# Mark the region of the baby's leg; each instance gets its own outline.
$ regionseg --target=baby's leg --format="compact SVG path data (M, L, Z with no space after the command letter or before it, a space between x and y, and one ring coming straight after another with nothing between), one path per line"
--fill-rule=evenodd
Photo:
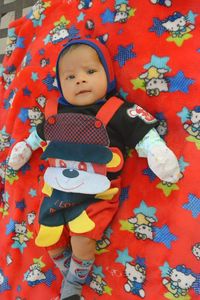
M71 247L69 246L65 247L62 247L50 250L48 252L53 261L63 275L65 278L67 274L69 269L71 258Z
M62 300L77 300L81 299L82 286L85 282L88 275L92 267L94 261L95 255L96 241L82 236L72 236L71 240L72 252L72 256L69 271L63 285L61 297Z

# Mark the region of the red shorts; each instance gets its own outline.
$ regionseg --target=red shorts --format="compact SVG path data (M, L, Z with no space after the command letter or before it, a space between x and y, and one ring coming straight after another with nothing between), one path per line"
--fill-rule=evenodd
M112 220L116 213L118 209L119 203L119 197L121 184L121 180L119 177L118 179L111 181L111 188L115 188L115 187L119 189L118 193L111 199L113 200L103 200L90 205L87 207L86 212L90 219L94 222L95 226L91 231L84 233L78 234L71 231L70 230L68 225L67 224L65 225L61 236L58 242L55 244L45 248L48 250L64 247L69 244L71 236L75 236L79 235L92 239L99 240L101 239L104 232Z

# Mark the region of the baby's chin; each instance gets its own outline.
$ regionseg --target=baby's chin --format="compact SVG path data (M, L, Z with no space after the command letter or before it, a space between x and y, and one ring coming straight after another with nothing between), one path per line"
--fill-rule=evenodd
M90 92L85 92L87 93L80 94L76 96L72 104L79 106L90 105L96 103L99 99L100 98L96 99L98 98L92 96Z

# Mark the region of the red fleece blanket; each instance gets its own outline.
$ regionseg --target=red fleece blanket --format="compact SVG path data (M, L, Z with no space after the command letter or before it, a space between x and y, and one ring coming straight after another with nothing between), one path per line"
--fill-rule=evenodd
M25 138L43 118L45 104L49 101L57 101L58 93L55 82L55 65L57 54L67 40L78 36L98 38L108 46L112 55L118 82L118 89L122 97L141 106L157 117L160 121L158 131L178 157L183 178L176 184L169 184L158 179L148 167L146 159L138 158L134 150L128 150L128 157L123 173L123 187L120 199L121 205L118 213L98 244L95 264L82 293L86 300L102 299L127 300L144 298L150 300L177 299L181 300L200 299L200 230L199 221L200 215L199 164L198 160L200 147L200 78L199 74L200 52L200 5L198 0L183 1L179 0L107 0L69 1L48 0L37 2L28 15L12 23L9 28L5 59L0 70L1 111L0 128L0 168L1 192L0 223L1 240L0 247L0 299L4 300L19 299L58 300L62 277L60 273L51 261L45 249L38 248L34 245L36 216L41 198L39 183L45 167L44 161L40 160L41 150L36 151L31 160L18 173L6 166L11 146L16 142Z

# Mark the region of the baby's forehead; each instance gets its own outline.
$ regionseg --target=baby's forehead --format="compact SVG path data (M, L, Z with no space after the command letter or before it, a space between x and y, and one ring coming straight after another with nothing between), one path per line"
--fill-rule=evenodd
M79 44L77 45L73 45L67 49L66 48L66 52L64 51L63 55L60 57L59 62L59 67L61 67L62 69L63 66L68 69L69 68L79 64L92 65L96 65L100 63L101 64L98 54L96 51L96 50L89 46L84 44Z

